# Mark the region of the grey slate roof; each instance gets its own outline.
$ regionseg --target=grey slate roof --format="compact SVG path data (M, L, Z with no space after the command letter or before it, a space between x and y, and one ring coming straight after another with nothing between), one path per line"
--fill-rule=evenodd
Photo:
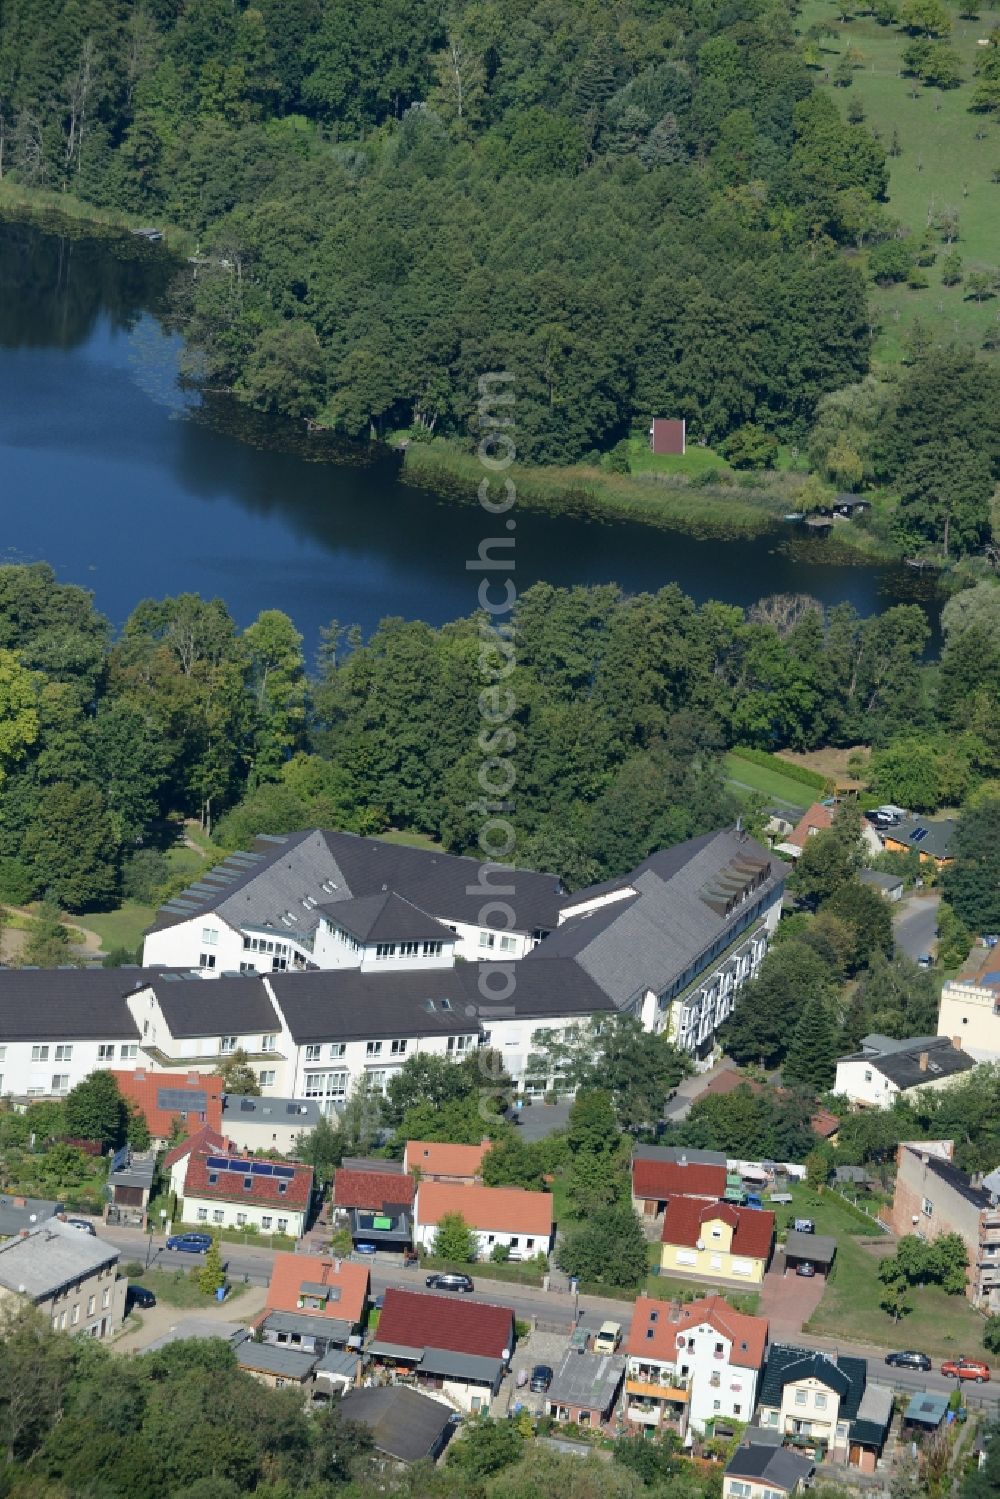
M345 1343L353 1332L353 1325L346 1320L330 1318L324 1315L311 1316L306 1313L272 1311L267 1314L263 1324L264 1330L269 1331L311 1336L325 1340Z
M0 1042L62 1040L137 1041L140 1035L124 998L160 974L160 969L123 968L119 969L82 969L14 970L0 969Z
M726 1465L725 1474L730 1477L763 1481L771 1488L791 1493L814 1472L815 1464L805 1457L785 1448L757 1443L752 1443L739 1447Z
M341 832L315 829L278 837L259 837L249 852L233 855L162 907L151 930L160 930L211 911L237 929L253 925L312 934L319 923L319 905L394 891L431 915L478 925L479 910L490 897L479 884L480 861ZM504 872L495 882L515 886L513 896L503 895L515 908L519 930L549 929L556 924L563 897L558 875L518 869ZM291 928L281 921L290 913Z
M434 1455L446 1439L451 1423L451 1412L446 1405L406 1386L395 1386L351 1390L342 1397L338 1410L344 1418L368 1426L375 1449L404 1462L413 1462Z
M554 1375L546 1397L548 1402L605 1412L613 1402L624 1376L626 1360L623 1355L598 1355L568 1350Z
M492 1386L498 1382L506 1365L503 1359L427 1347L417 1367L419 1371L437 1377L483 1383Z
M279 1020L261 978L250 976L224 976L209 980L176 975L172 978L160 974L150 985L173 1037L179 1039L277 1032L280 1028Z
M942 819L934 821L926 818L905 821L885 830L885 835L892 841L900 843L936 858L947 858L950 854L951 841L957 826L957 819Z
M29 1231L27 1236L12 1238L0 1245L0 1284L15 1292L21 1291L36 1301L44 1299L68 1284L91 1275L100 1268L118 1262L120 1255L118 1248L55 1218Z
M478 982L483 971L509 972L509 965L463 963L451 968L370 973L352 969L270 974L268 979L296 1043L418 1035L471 1033L480 1029L479 1013L488 1028L489 1007ZM514 990L504 1001L505 1018L545 1018L612 1010L612 1002L572 960L535 962L531 956L513 966Z
M862 1060L885 1077L902 1091L968 1072L976 1066L974 1059L965 1052L955 1047L948 1037L917 1037L901 1043L893 1043L893 1048L880 1055L866 1049L845 1060ZM920 1057L926 1053L928 1059L926 1070L921 1070Z
M28 1229L51 1218L62 1209L62 1205L55 1201L30 1198L18 1198L4 1194L0 1196L0 1240L17 1235L23 1229Z
M822 1266L828 1266L832 1263L837 1251L837 1240L833 1236L803 1233L790 1228L785 1239L785 1257L809 1261Z
M223 1094L222 1132L228 1127L249 1124L265 1127L271 1124L284 1127L291 1125L306 1132L314 1128L322 1115L320 1106L316 1100L298 1100L270 1097L262 1097L234 1094Z
M816 1351L783 1344L775 1344L770 1347L759 1391L759 1403L762 1408L780 1408L784 1386L813 1376L840 1396L840 1420L851 1420L857 1415L867 1381L867 1368L864 1360L845 1356L832 1357Z
M971 1205L980 1211L992 1205L991 1193L987 1190L973 1186L968 1175L948 1161L929 1155L926 1165L928 1170L962 1197ZM919 1154L919 1149L913 1153Z
M421 910L410 901L392 891L386 891L373 895L322 904L316 909L329 920L364 944L427 939L456 941L455 933L443 922Z
M935 1429L940 1425L948 1409L949 1396L919 1391L912 1395L903 1417L904 1422L911 1422Z
M903 881L900 876L876 870L865 869L860 872L859 877L861 883L886 891L894 890L902 887Z
M620 1009L649 988L661 992L678 980L705 952L717 944L724 949L747 924L751 901L742 902L726 915L726 900L755 873L769 866L771 872L754 895L754 900L777 889L788 868L757 842L733 830L725 830L652 855L613 888L636 892L588 914L570 916L531 953L526 962L551 961L558 957L573 957ZM570 909L588 894L583 891L565 902Z
M728 1163L725 1153L708 1150L700 1150L682 1146L667 1147L636 1143L632 1153L634 1159L643 1159L661 1162L676 1163L684 1160L691 1164L702 1165L716 1165L726 1167Z
M259 1372L302 1381L308 1377L316 1363L316 1355L282 1345L256 1342L252 1339L247 1339L239 1345L236 1351L237 1360L241 1368L255 1372Z

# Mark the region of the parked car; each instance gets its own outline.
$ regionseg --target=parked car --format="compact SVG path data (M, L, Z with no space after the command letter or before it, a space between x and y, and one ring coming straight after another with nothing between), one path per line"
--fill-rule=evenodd
M430 1288L440 1290L470 1293L474 1291L474 1284L471 1278L463 1274L452 1272L441 1272L427 1276L426 1285Z
M378 1245L369 1241L362 1241L353 1245L356 1253L368 1255L376 1255Z
M142 1309L150 1309L156 1305L156 1298L153 1292L141 1285L129 1284L126 1291L126 1312L133 1307L138 1307Z
M96 1231L92 1223L85 1219L77 1218L66 1218L67 1225L93 1236L96 1235Z
M549 1366L540 1363L532 1369L529 1388L532 1393L545 1393L550 1386L553 1376L553 1369Z
M795 1218L793 1226L795 1231L806 1234L815 1234L815 1225L814 1220L807 1218Z
M620 1342L622 1329L619 1323L610 1320L603 1323L594 1339L593 1346L593 1352L600 1354L614 1354Z
M940 1371L942 1375L954 1377L960 1381L973 1380L977 1383L987 1382L990 1378L990 1368L982 1361L961 1356L956 1359L946 1361L942 1363Z
M920 969L930 969L933 965L933 959L932 955L924 953L917 958L917 964Z
M885 1363L891 1366L902 1368L917 1370L921 1372L930 1372L932 1368L931 1359L924 1353L912 1350L904 1350L886 1354Z
M169 1237L166 1243L166 1249L198 1254L206 1253L213 1241L211 1235L195 1232L189 1232Z
M744 1206L756 1209L763 1208L763 1200L761 1196L758 1192L746 1192L744 1199Z
M812 1262L802 1261L796 1267L796 1275L800 1277L811 1278L816 1277L816 1266Z

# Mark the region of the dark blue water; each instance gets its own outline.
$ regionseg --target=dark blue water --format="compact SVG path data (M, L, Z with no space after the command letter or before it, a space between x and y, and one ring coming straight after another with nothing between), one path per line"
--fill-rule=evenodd
M491 525L477 505L460 505L399 482L397 458L385 452L332 455L328 443L260 423L226 401L204 407L178 381L180 339L164 332L161 319L167 270L161 255L91 240L68 240L22 226L0 225L0 560L49 560L63 579L92 587L99 607L119 626L141 598L190 591L223 597L241 626L266 607L291 614L311 650L322 625L334 617L369 631L387 614L421 618L436 624L472 612L478 580L464 568ZM559 585L615 581L630 591L654 589L674 580L699 601L711 597L743 605L774 592L808 592L828 605L848 598L864 615L881 610L920 586L896 569L805 565L784 553L780 533L752 542L708 542L632 524L607 524L522 510L517 515L516 580L520 590L541 578Z

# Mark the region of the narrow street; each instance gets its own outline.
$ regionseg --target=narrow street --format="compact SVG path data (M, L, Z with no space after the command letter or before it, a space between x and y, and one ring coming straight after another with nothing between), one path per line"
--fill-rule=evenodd
M926 954L934 955L937 949L936 932L940 893L936 891L908 894L898 905L893 916L893 925L896 950L915 960Z

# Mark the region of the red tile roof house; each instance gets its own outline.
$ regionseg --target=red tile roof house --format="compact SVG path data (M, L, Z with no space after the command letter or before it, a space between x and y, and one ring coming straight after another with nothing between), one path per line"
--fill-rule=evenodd
M187 1225L204 1228L256 1228L260 1233L284 1235L296 1239L301 1238L308 1224L312 1202L313 1172L312 1167L296 1162L271 1162L248 1156L193 1152L187 1154L181 1195L180 1219Z
M705 1201L718 1201L725 1196L727 1172L725 1166L635 1157L632 1162L632 1198L634 1211L651 1219L663 1212L668 1198L675 1195L695 1197Z
M482 1161L491 1146L490 1139L484 1139L478 1146L408 1140L404 1151L403 1170L418 1179L454 1183L476 1183L481 1181Z
M748 1422L754 1409L768 1335L767 1319L736 1312L722 1296L710 1295L683 1306L642 1296L637 1299L626 1350L627 1360L624 1415L631 1429L649 1434L668 1428L684 1436L689 1426L702 1435L712 1417Z
M456 1407L469 1412L489 1412L513 1352L515 1335L512 1309L440 1295L389 1288L386 1292L375 1339L367 1351L373 1360L405 1377L411 1374L418 1387L436 1391Z
M735 1285L761 1285L774 1243L775 1217L773 1212L721 1202L711 1204L689 1197L673 1197L667 1200L661 1237L661 1273L682 1276L701 1276Z
M478 1258L488 1260L495 1245L504 1245L510 1250L510 1259L529 1259L540 1253L548 1255L553 1247L554 1227L551 1194L520 1189L421 1181L418 1186L414 1214L414 1244L432 1254L439 1224L446 1215L459 1215L474 1233L478 1242Z
M186 1072L152 1072L140 1068L130 1071L112 1071L121 1095L143 1114L155 1145L165 1145L172 1137L176 1122L181 1124L185 1137L205 1126L217 1132L221 1129L223 1109L223 1082L220 1076Z
M398 1250L412 1244L413 1224L414 1179L400 1172L363 1170L340 1168L335 1173L333 1192L334 1221L349 1227L353 1243L372 1243L381 1249Z
M313 1256L280 1251L274 1259L265 1310L257 1325L265 1342L297 1348L321 1357L331 1348L360 1347L369 1293L369 1272L367 1266L331 1256Z
M225 1154L232 1153L234 1148L228 1138L206 1124L166 1151L162 1163L162 1170L169 1173L171 1191L179 1199L183 1197L184 1183L188 1161L192 1154L201 1153Z

